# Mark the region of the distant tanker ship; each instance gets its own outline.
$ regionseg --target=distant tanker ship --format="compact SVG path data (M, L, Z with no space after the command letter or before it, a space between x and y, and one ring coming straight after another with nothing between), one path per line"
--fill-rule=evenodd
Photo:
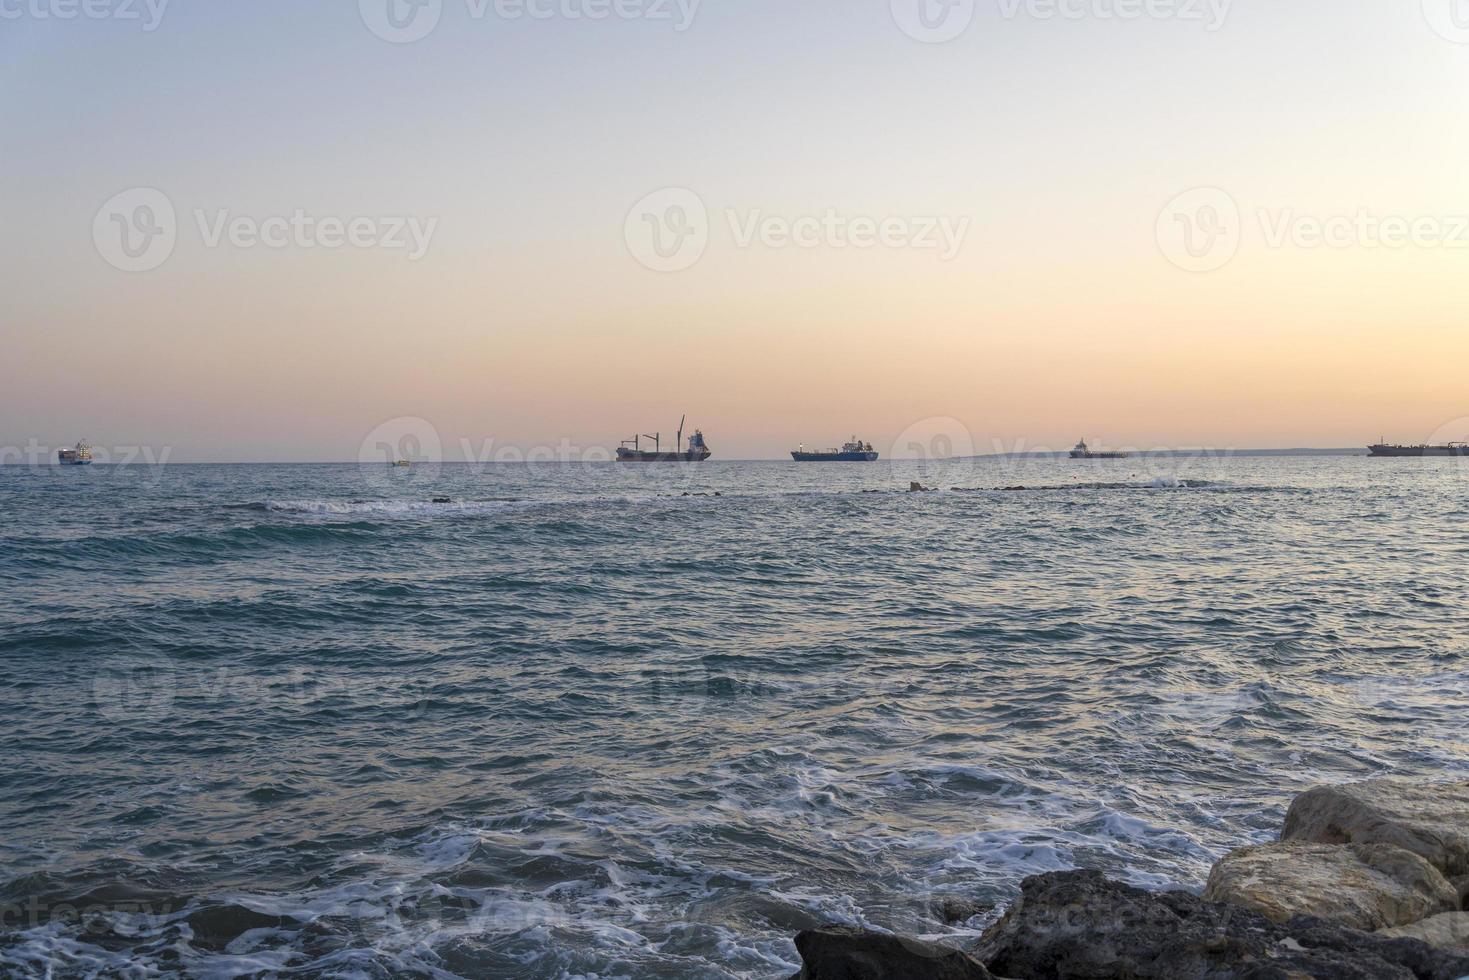
M1083 438L1069 453L1070 459L1127 459L1129 454L1116 451L1100 451L1091 449Z
M865 443L854 437L840 449L834 449L815 451L806 451L803 446L791 452L792 458L799 462L871 462L879 459L879 453L875 451L870 443Z
M1452 457L1469 456L1469 443L1459 442L1453 442L1443 445L1401 445L1380 443L1368 446L1370 457Z

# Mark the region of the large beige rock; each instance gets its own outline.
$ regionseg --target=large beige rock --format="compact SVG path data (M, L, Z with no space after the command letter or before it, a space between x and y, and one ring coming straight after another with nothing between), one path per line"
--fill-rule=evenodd
M1411 924L1379 930L1377 935L1387 938L1409 938L1418 939L1431 945L1458 951L1469 952L1469 912L1460 911L1440 914Z
M1308 914L1366 931L1407 924L1458 907L1458 892L1435 868L1416 854L1388 844L1333 845L1296 841L1242 848L1225 856L1213 867L1203 896L1206 901L1227 903L1253 910L1280 924L1297 914Z
M1303 840L1331 844L1354 843L1385 843L1397 845L1422 856L1450 878L1469 874L1469 781L1423 783L1394 779L1380 779L1345 785L1314 788L1295 799L1287 814L1281 840Z

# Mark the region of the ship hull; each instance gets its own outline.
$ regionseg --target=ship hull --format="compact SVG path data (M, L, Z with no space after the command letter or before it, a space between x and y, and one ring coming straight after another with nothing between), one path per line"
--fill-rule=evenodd
M663 452L649 452L633 450L619 450L617 458L618 462L647 463L697 462L705 461L712 455L710 451L673 453Z
M1423 446L1398 446L1377 445L1369 447L1369 456L1383 458L1462 457L1469 456L1469 445Z
M87 459L62 459L58 461L59 465L68 466L85 466L92 465L93 460Z
M1124 459L1128 458L1128 453L1112 452L1092 452L1080 453L1074 451L1070 453L1070 458L1075 459Z
M792 451L791 455L794 461L801 462L874 462L880 457L878 452L839 452L833 453Z

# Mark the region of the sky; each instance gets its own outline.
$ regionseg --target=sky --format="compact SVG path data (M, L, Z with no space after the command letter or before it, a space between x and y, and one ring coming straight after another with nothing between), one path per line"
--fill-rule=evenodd
M579 454L643 432L671 433L685 412L720 458L768 458L857 435L898 457L938 433L975 452L1072 446L1264 448L1469 438L1469 125L1469 5L1459 0L809 0L231 0L0 0L0 351L0 456L31 446L147 447L176 461L351 461L390 433L435 441L452 460L467 446Z

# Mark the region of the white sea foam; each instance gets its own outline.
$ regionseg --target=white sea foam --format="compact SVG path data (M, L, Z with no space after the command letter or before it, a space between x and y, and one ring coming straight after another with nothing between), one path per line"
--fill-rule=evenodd
M367 515L391 517L437 515L493 514L503 512L518 506L526 506L531 502L523 501L454 501L447 503L417 500L286 500L266 502L265 509L272 512L316 516L344 516Z

